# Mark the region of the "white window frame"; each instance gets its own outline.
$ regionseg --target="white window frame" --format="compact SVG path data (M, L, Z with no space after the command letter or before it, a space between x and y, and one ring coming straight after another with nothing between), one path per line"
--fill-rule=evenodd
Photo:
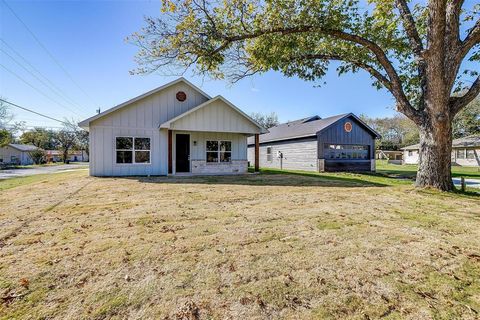
M223 139L219 140L215 139L206 139L205 142L205 160L206 164L227 164L232 163L233 149L233 144L231 140L227 140ZM217 151L211 151L207 150L207 145L209 141L215 141L218 143L218 147ZM220 153L223 152L230 152L230 161L228 162L224 162L220 161ZM231 147L231 151L222 151L220 150L220 146L221 142L230 142ZM207 152L208 154L209 152L213 153L216 152L217 154L217 159L219 159L215 162L208 162Z
M457 159L466 160L466 150L464 147L463 149L459 148L457 150L456 148L455 157ZM458 157L459 154L458 151L463 151L460 153L464 156L461 157Z
M273 154L272 150L273 152L272 146L267 146L266 149L266 161L269 162L273 162Z
M114 161L115 165L125 166L134 165L150 165L151 163L152 138L147 136L136 136L120 135L114 137ZM117 151L131 151L132 153L132 163L117 163ZM132 138L132 148L131 150L125 149L117 149L116 146L116 139L118 138ZM135 139L137 138L145 138L150 140L150 149L148 150L136 150L135 147ZM149 152L149 162L135 162L135 151L140 151Z

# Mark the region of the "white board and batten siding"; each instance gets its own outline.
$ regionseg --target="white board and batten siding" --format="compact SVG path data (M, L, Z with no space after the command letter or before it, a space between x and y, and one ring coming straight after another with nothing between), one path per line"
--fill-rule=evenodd
M167 175L167 165L168 135L166 130L160 130L159 125L207 101L207 97L184 82L179 82L158 92L143 98L91 122L89 126L90 138L90 174L96 176L154 175ZM133 137L151 137L150 164L116 164L115 138L120 136ZM179 90L186 93L187 97L186 101L181 102L176 99L176 94Z
M246 117L219 97L216 97L210 101L204 106L185 115L176 120L172 120L169 126L169 129L174 130L184 130L216 132L247 133L253 134L259 131L258 127L250 121L246 121Z
M265 168L273 168L278 169L282 168L288 170L318 171L317 145L318 146L316 135L315 137L298 140L279 142L272 142L270 145L268 142L264 142L259 148L259 159L260 167ZM248 149L248 160L252 166L254 163L254 146L250 146ZM267 150L270 146L272 156L270 162L267 158ZM276 156L279 151L283 154L283 158L281 159Z

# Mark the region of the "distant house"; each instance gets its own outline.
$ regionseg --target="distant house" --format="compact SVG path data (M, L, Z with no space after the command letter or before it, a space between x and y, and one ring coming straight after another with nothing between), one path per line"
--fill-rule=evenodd
M269 133L261 134L259 138L259 161L261 167L283 169L315 171L375 171L375 140L381 136L351 112L326 118L314 116L285 123L269 129ZM251 163L255 162L254 154L255 142L252 136L248 141L248 158Z
M88 162L89 160L88 154L84 151L69 151L69 156L67 160L73 162ZM59 150L46 150L46 161L49 162L59 162L63 161L63 152Z
M12 143L0 148L0 164L25 165L30 165L34 163L29 153L40 148L32 145L18 144L14 144Z
M480 166L480 135L473 135L462 138L452 140L452 164L462 166ZM419 160L419 144L404 147L403 149L404 155L403 159L405 164L418 164Z
M402 164L403 152L404 151L398 150L399 151L387 150L376 150L376 159L379 160L388 160L388 163L398 164Z
M163 175L174 174L235 174L247 172L247 137L267 132L266 130L238 108L221 96L211 97L200 89L183 78L180 78L85 120L78 124L89 131L90 147L90 175L97 176Z

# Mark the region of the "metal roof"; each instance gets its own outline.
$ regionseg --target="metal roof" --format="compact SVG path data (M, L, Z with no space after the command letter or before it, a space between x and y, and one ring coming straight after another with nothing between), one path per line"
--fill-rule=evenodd
M480 146L480 135L471 135L466 137L455 139L452 142L452 147L454 148L469 147L475 147ZM402 148L402 150L419 150L420 145L418 144L414 144L416 145L412 145Z
M17 144L7 144L11 147L16 149L20 151L33 151L39 149L39 148L33 145Z
M318 116L314 116L288 122L268 129L269 133L259 135L260 143L278 141L314 136L319 132L325 129L336 122L347 117L352 117L363 125L377 137L381 136L352 113L347 113L329 117L323 119ZM248 144L254 144L254 138L250 137L248 140Z

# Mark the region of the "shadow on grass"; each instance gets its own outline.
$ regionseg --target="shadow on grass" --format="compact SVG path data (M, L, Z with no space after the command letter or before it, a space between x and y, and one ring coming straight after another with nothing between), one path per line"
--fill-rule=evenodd
M136 180L141 182L150 183L170 183L193 184L242 185L261 186L303 186L326 187L384 187L389 185L383 183L364 180L361 176L335 175L327 175L316 173L288 171L283 171L263 170L258 174L233 175L215 176L195 176L155 177L117 177L116 179Z

